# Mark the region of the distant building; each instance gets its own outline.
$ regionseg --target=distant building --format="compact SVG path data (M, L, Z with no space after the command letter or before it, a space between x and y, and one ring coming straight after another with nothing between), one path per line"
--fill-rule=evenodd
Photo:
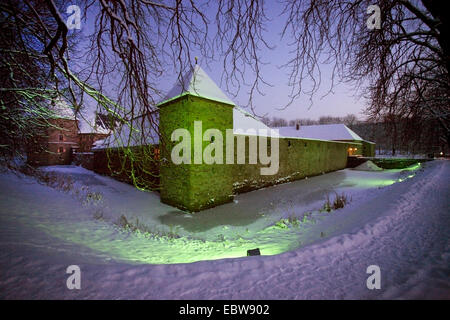
M106 138L110 135L111 131L108 126L108 124L103 123L104 115L100 114L97 114L93 122L92 119L80 119L78 123L79 127L78 132L79 139L78 142L78 148L77 152L81 153L85 153L90 152L94 144L98 141L102 140Z
M109 131L101 127L95 125L91 126L85 119L77 120L73 110L61 97L53 100L49 106L49 112L48 116L35 120L36 130L36 134L27 145L27 163L34 166L63 165L70 164L73 159L73 154L77 152L90 152L94 142L100 139L103 139L109 135Z
M33 137L31 142L27 146L27 162L32 165L39 166L47 165L70 164L73 150L78 148L78 126L72 109L68 106L66 102L61 99L53 99L49 107L50 111L48 116L42 119L37 119L35 125L37 126L36 130L37 134Z

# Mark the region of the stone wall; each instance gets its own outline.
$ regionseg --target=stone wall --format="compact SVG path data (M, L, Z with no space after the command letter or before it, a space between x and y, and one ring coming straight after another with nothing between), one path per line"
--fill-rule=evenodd
M365 157L375 157L375 143L374 143L367 141L362 141L363 151L362 155Z
M273 175L260 175L261 164L254 165L244 164L235 164L232 171L233 189L234 193L240 193L258 189L264 187L313 176L346 168L349 147L355 148L360 144L349 142L339 142L292 138L279 138L279 169L277 174ZM248 150L248 136L246 142L246 150ZM248 154L246 158L246 163L248 163Z
M266 186L273 185L346 168L349 148L358 148L358 154L363 152L361 143L316 140L293 138L277 138L279 145L279 168L275 175L261 175L261 165L258 156L258 164L250 164L248 150L250 136L245 136L245 159L244 164L237 164L237 140L243 137L242 135L233 135L235 149L234 154L235 158L233 164L194 164L195 149L194 142L194 121L202 121L202 135L208 129L218 129L223 136L223 161L226 161L226 129L233 129L233 106L199 97L187 95L175 99L160 106L160 115L159 125L161 144L161 160L160 167L151 167L151 161L140 166L152 170L160 170L160 181L151 180L155 177L146 175L140 171L132 174L160 186L161 201L187 211L199 211L233 200L233 194L259 189ZM94 153L94 168L96 172L115 176L124 181L129 181L130 170L122 170L123 164L124 149L112 149L108 151L98 149ZM190 133L191 164L174 164L171 159L171 150L182 141L171 142L171 136L174 129L185 128ZM212 142L203 140L202 151ZM270 155L271 147L269 142L268 151ZM137 161L146 161L142 157Z
M160 184L159 171L158 152L154 151L159 150L159 146L141 146L122 149L117 148L94 150L93 155L93 171L100 174L111 176L118 180L135 185L142 188L155 190L159 188Z
M137 170L134 174L154 187L160 187L162 201L187 211L197 211L231 201L233 194L246 192L269 186L314 176L333 171L343 169L347 166L347 152L349 147L355 147L359 144L348 142L337 142L290 138L279 138L279 171L274 175L261 175L260 169L265 166L259 164L249 164L249 136L245 136L245 164L237 164L236 150L234 164L192 165L183 164L177 165L164 161L160 171L162 185L157 177L160 170L154 160L148 160L144 167L151 169L152 175L145 174ZM129 160L124 160L124 153L118 149L111 149L107 150L94 150L94 171L98 173L112 176L121 181L132 183ZM238 135L234 135L235 148L237 148ZM144 147L132 147L134 152ZM163 150L162 154L167 158L167 154ZM270 143L268 149L270 155L271 149Z
M198 211L224 203L232 200L232 166L215 164L194 164L194 121L202 121L202 133L208 129L218 129L223 137L227 136L225 130L233 127L233 106L210 100L189 95L185 95L160 107L160 117L159 128L162 141L161 153L162 159L168 159L161 164L161 201L168 204L190 211ZM170 161L172 148L179 142L171 142L171 135L174 129L184 128L189 131L191 138L191 164L182 164L176 165ZM211 142L203 141L202 150ZM225 142L222 148L225 155Z
M385 169L403 169L416 164L433 160L431 159L412 159L392 158L371 158L370 160L375 163L378 167Z
M74 153L72 158L72 162L73 164L81 166L89 170L94 170L94 153L92 152L85 152L81 153Z

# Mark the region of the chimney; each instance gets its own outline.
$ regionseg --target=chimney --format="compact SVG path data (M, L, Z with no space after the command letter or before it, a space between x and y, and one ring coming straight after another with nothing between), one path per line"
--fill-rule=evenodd
M296 130L298 131L300 128L300 124L298 121L296 124Z

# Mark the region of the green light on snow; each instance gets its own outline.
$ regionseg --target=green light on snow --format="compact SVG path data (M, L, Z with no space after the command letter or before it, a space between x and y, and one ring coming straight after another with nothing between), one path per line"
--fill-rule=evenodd
M153 237L137 232L125 232L112 227L106 222L85 222L63 223L52 222L43 224L37 224L36 227L53 237L61 239L77 246L77 250L83 251L88 255L107 260L116 260L136 263L161 264L188 263L205 260L246 257L248 249L260 248L262 255L276 255L292 249L295 241L289 236L282 241L265 241L261 238L247 239L242 238L222 241L211 241L181 237L182 238ZM407 178L395 179L388 178L372 179L355 179L354 184L362 187L378 187L387 186L415 176L411 173ZM403 170L413 171L421 168L419 163ZM293 233L292 237L298 241L298 234Z
M285 245L273 243L259 244L249 240L241 239L221 241L210 241L182 238L171 239L166 237L152 238L138 232L125 232L112 228L106 223L99 222L94 225L83 223L45 225L41 224L36 227L52 236L80 246L91 255L108 260L116 260L136 263L161 264L190 263L205 260L246 257L248 249L259 247L262 255L273 255L285 252L290 249Z
M421 166L421 163L420 162L416 164L403 169L400 170L402 171L414 171L418 170Z

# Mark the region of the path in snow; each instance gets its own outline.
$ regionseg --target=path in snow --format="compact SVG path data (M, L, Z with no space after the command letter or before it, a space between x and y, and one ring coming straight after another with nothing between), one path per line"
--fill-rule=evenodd
M11 185L9 189L2 183L0 251L0 298L69 298L216 299L296 299L329 298L450 298L450 191L448 183L450 176L450 163L446 161L435 161L424 165L425 170L418 172L416 177L389 186L383 191L342 211L340 220L325 219L323 226L330 237L314 244L279 255L205 261L187 264L165 265L132 265L122 262L108 261L109 255L105 252L100 260L99 252L73 242L53 237L45 230L46 224L30 224L27 216L19 214L28 208L37 221L46 221L45 215L52 214L33 210L40 205L52 209L67 210L68 197L63 205L54 199L45 198L54 193L46 187L39 188L31 199L21 192L21 187ZM72 263L80 265L82 272L82 289L78 291L68 291L65 286L66 277L65 268ZM366 267L373 264L379 265L382 273L381 290L370 291L366 287ZM65 223L73 219L75 226L85 212L73 202L73 207L59 217ZM106 227L99 222L91 222L88 228L94 232ZM111 235L112 246L118 235ZM24 203L12 200L23 198ZM9 182L14 183L14 178L10 178Z

